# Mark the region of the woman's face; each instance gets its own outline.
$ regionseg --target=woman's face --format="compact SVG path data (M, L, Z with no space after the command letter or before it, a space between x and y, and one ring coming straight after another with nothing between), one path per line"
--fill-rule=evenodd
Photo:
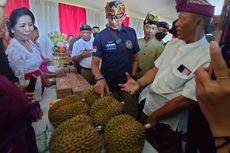
M25 16L21 16L17 21L17 23L13 29L12 29L14 34L14 38L15 38L21 41L27 41L31 39L31 34L34 29L34 25L30 16L28 15L23 15Z

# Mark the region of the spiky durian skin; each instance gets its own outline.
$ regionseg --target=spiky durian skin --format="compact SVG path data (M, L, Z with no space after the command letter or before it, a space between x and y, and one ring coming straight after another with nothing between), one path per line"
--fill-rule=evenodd
M80 114L87 114L89 109L88 105L86 103L82 102L74 102L76 103L72 103L59 107L59 109L58 109L50 115L49 114L49 119L52 124L55 128L63 122L76 116Z
M85 120L83 121L84 118L88 118L89 120L89 116L83 116L79 115L75 117L66 121L56 128L53 133L50 140L49 145L49 149L50 153L101 153L102 147L102 141L98 133L94 127L89 123Z
M135 120L132 116L122 114L124 115L119 115L112 118L109 121L106 125L104 135L106 151L109 153L141 153L143 149L145 138L145 129L143 125Z
M93 86L91 86L87 88L83 91L82 91L81 95L84 100L85 104L86 103L91 107L94 102L101 97L100 96L98 93L96 93Z
M78 115L70 119L71 120L74 122L81 123L90 123L92 126L93 124L92 120L90 116L85 114L81 114L79 115Z
M121 114L122 110L122 104L112 97L110 96L105 96L95 101L93 105L92 105L90 109L89 114L92 118L94 125L97 126L101 125L104 126L109 120L110 119L115 116Z
M72 95L68 96L64 98L57 102L51 107L50 108L48 114L49 112L49 116L52 116L53 113L61 107L65 105L66 105L77 102L82 101L82 97L78 95Z

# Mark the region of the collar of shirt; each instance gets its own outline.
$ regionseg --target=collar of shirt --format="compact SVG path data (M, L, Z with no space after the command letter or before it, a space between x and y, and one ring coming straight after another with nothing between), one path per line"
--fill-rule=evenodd
M207 39L206 39L204 35L201 39L195 42L187 44L185 41L181 40L183 43L183 45L181 45L180 49L185 50L183 49L188 50L190 48L197 47L195 46L207 45L208 43Z
M121 30L118 31L121 31L127 32L127 27L125 27L122 23L121 27L122 25ZM108 30L112 30L116 32L117 31L119 30L114 30L108 26L106 27Z

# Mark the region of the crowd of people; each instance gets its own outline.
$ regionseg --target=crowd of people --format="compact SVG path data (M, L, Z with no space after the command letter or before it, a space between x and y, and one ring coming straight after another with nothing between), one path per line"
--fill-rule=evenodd
M80 25L80 35L71 39L68 48L71 53L71 59L75 64L79 72L94 88L102 96L111 95L120 101L124 102L123 112L133 116L144 125L149 124L153 129L160 124L166 125L174 132L180 130L187 134L187 147L182 151L190 153L216 153L228 153L230 149L230 85L229 70L223 57L221 49L216 41L208 42L205 35L214 15L214 6L205 0L196 1L190 0L176 0L176 9L179 14L171 30L169 24L163 21L159 21L156 16L148 13L143 23L144 38L137 39L135 29L124 26L122 22L126 16L126 6L120 1L116 0L106 3L105 10L107 22L106 27L100 31L98 26L92 27L86 24ZM34 153L38 152L34 130L30 123L40 120L43 115L39 103L44 92L45 79L44 74L48 72L44 58L41 53L38 41L39 34L33 13L28 8L18 8L11 13L7 27L11 39L5 51L1 38L0 40L0 108L1 112L0 121L5 125L0 127L0 152L7 153L21 152L26 153ZM0 30L5 26L5 7L8 0L0 0ZM27 90L31 76L36 77L35 90L31 92ZM176 38L166 43L161 40L171 31ZM188 127L184 129L179 128L181 123L188 123ZM226 44L230 42L229 34L224 38Z

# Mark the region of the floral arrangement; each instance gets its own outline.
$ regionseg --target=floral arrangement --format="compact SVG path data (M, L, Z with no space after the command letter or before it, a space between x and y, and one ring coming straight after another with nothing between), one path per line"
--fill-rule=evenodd
M67 43L66 40L67 35L57 32L52 32L48 34L49 37L53 44L53 48L52 48L53 50L54 64L58 66L62 66L66 64L67 64L67 58L66 43Z
M55 47L57 44L63 43L61 44L66 44L67 43L66 40L67 35L63 34L59 32L50 32L48 35L52 42Z

